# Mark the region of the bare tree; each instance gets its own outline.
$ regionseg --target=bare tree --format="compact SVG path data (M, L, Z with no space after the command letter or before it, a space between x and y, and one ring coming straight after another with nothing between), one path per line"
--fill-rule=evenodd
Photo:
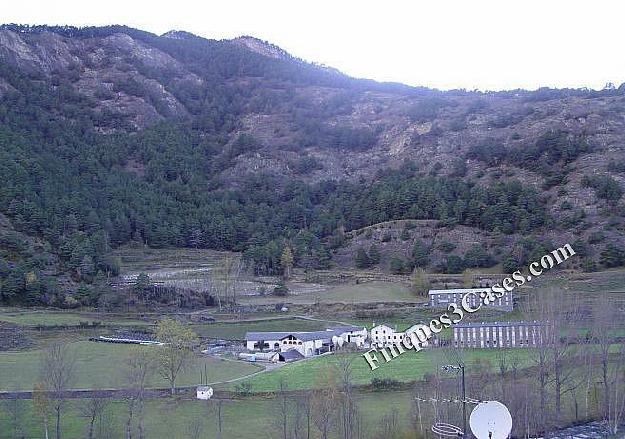
M292 414L291 431L291 439L311 439L311 397L309 391L303 395L291 399Z
M338 393L338 381L336 377L336 370L332 368L328 368L322 371L317 384L317 388L312 392L311 403L311 410L313 423L318 431L321 439L328 439L331 431L336 421L336 406L340 397Z
M610 397L612 393L610 387L611 382L610 377L610 349L615 340L615 334L616 326L615 322L620 320L613 303L611 303L607 294L604 294L596 298L593 308L593 323L591 335L596 347L600 377L603 388L603 401L602 412L604 419L608 419L609 411L611 404Z
M11 437L17 439L23 439L26 437L24 431L24 419L25 411L24 402L16 397L11 397L3 401L4 410L6 411L10 424L12 432Z
M609 402L606 419L611 433L617 435L619 427L625 419L625 343L621 343L619 352L613 362L611 370L608 376L610 393L607 399Z
M341 392L340 405L340 429L343 439L350 439L354 437L354 432L356 428L356 423L358 419L358 410L353 393L352 374L352 364L353 358L346 356L340 356L338 360L337 365L339 375Z
M219 399L220 400L217 400L214 408L217 426L217 432L216 439L222 439L223 435L223 400Z
M228 302L232 304L236 304L236 298L243 269L243 263L240 257L236 257L231 255L226 255L221 261L217 270L217 273L219 277L219 284L216 290L217 295L218 305L221 311L223 302Z
M551 372L550 367L550 353L548 345L552 338L554 333L551 321L558 310L553 297L545 297L542 293L539 295L534 295L528 300L526 312L531 316L536 316L542 323L539 329L538 342L536 346L531 349L530 356L536 371L536 379L535 383L538 388L539 402L538 410L536 414L539 425L546 426L546 420L549 419L548 410L548 395ZM545 292L546 296L551 292Z
M97 390L94 390L94 396L88 399L80 405L80 411L82 416L88 420L86 439L92 439L94 438L96 422L101 419L104 412L108 404L107 400L97 395Z
M401 430L399 420L399 415L396 409L392 409L392 410L385 414L379 422L378 425L378 431L375 437L377 439L392 439L401 437Z
M186 437L190 439L200 439L203 429L203 423L202 418L194 417L187 426L186 431Z
M36 414L40 418L43 423L45 436L45 439L49 439L49 430L50 404L50 400L46 392L43 384L37 383L35 386L33 393L33 403Z
M507 381L506 376L510 366L509 356L510 358L510 350L501 348L496 350L495 354L497 363L502 399L506 400L506 385Z
M570 295L567 296L561 291L551 293L545 306L550 315L548 323L550 329L547 334L547 344L549 351L551 366L553 373L552 378L554 393L556 419L559 423L562 419L562 400L564 396L575 391L579 385L578 376L575 368L578 352L577 342L578 338L576 325L579 321L580 315L578 305Z
M280 430L282 439L288 439L288 422L290 410L290 402L287 394L288 386L285 379L281 378L279 382L278 399L278 412L279 416L275 419L278 423L278 429Z
M144 349L140 349L132 354L126 361L125 368L125 378L127 386L127 394L125 398L127 405L127 418L125 428L127 439L131 439L133 431L133 422L136 417L137 421L137 431L140 439L144 439L145 429L143 424L145 397L145 392L149 378L153 375L155 361L153 356Z
M51 392L52 407L55 413L55 425L56 439L61 439L61 418L62 412L65 402L65 393L74 378L75 360L75 356L71 349L67 343L53 342L46 347L43 351L40 359L40 363L42 382L46 390Z

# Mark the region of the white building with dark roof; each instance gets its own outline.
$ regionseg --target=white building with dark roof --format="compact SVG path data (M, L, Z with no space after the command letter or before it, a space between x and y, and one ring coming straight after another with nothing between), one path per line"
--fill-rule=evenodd
M480 298L480 293L492 291L490 287L484 288L466 288L435 290L429 290L429 303L432 308L439 309L447 308L451 303L455 303L459 305L466 294L470 294L468 299L471 306L475 307L479 304ZM498 310L510 312L513 311L513 296L511 291L505 291L504 295L500 298L485 306Z
M342 345L345 343L354 343L358 346L362 346L367 338L367 332L366 328L354 326L337 326L326 330L307 332L298 331L292 332L249 332L245 335L247 351L263 351L268 350L283 353L294 349L304 357L308 357L327 352L333 351L337 345Z

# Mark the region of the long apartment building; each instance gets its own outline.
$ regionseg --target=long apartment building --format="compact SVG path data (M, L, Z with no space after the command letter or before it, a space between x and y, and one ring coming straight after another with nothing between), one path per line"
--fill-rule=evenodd
M550 326L540 322L528 322L518 321L516 322L491 322L456 324L453 328L453 335L452 342L453 346L461 348L502 348L533 347L542 345L546 340Z
M486 287L484 288L461 288L455 289L433 290L429 290L429 303L432 308L439 309L447 308L450 303L455 303L460 304L463 298L466 294L470 294L468 299L471 306L475 307L478 303L480 299L480 293L490 291L490 287ZM513 296L511 291L506 291L503 296L487 306L497 310L509 312L513 311Z

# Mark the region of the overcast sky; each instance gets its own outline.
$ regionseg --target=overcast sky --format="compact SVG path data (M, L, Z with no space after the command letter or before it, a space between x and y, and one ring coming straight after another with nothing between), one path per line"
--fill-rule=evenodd
M92 25L123 24L160 34L172 29L188 31L204 37L218 39L250 35L272 42L298 57L332 66L352 76L446 89L459 88L490 90L521 88L534 89L540 86L602 88L608 81L618 85L625 81L625 59L623 47L625 40L625 5L618 1L574 1L540 0L455 1L329 0L299 1L294 0L148 1L122 0L91 1L85 0L0 0L0 21L7 23Z

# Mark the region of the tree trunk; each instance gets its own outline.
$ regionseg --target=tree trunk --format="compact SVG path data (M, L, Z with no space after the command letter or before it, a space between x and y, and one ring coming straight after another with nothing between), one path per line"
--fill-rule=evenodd
M218 403L218 426L217 439L222 439L222 403L221 399Z
M57 405L56 409L55 407L56 415L56 439L61 439L61 428L60 423L61 413L61 409L60 405Z
M88 432L88 439L93 439L94 426L95 420L95 416L92 416L90 420Z
M126 439L132 439L132 422L134 405L134 401L129 401L129 407L128 416L126 424Z

